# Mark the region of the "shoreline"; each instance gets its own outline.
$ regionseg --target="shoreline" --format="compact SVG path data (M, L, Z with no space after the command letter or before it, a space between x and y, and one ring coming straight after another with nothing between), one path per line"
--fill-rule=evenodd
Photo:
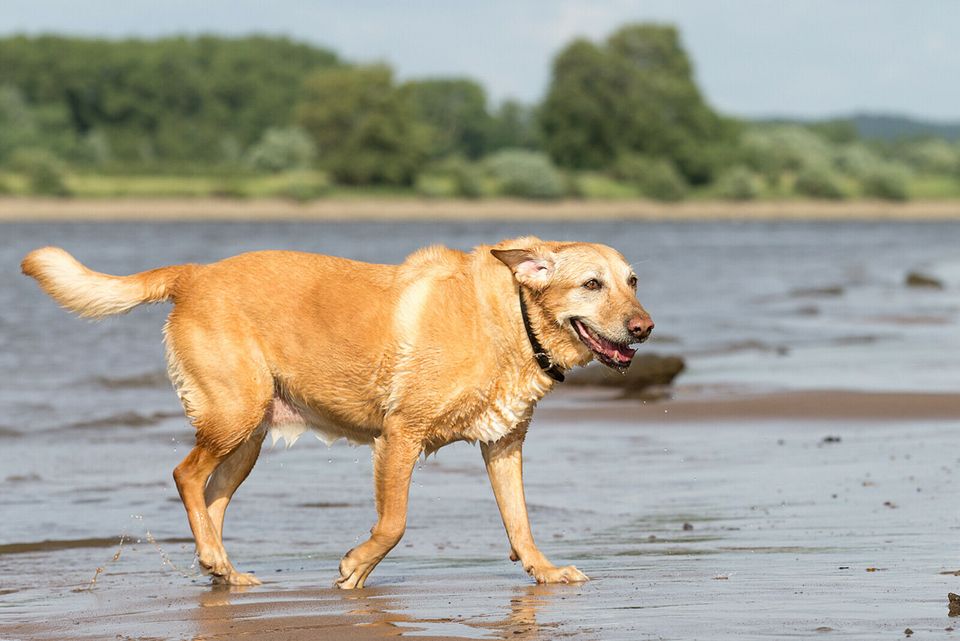
M329 198L302 204L280 199L158 198L68 199L0 197L0 222L110 222L131 221L168 222L261 221L445 221L468 220L506 221L591 221L602 220L675 221L960 221L960 200L928 200L899 203L870 200L858 200L837 202L808 200L786 201L692 201L669 203L641 200L610 201L588 200L532 201L510 199L464 200L409 198Z
M572 402L561 405L547 402L536 410L535 418L562 423L596 420L638 424L688 422L694 423L739 421L758 422L773 420L822 422L827 421L867 421L890 422L908 420L937 421L960 420L960 393L850 391L839 389L757 392L750 393L734 392L721 396L715 393L708 395L692 395L680 389L674 397L656 401L622 400L613 395L602 401L578 391L564 396Z

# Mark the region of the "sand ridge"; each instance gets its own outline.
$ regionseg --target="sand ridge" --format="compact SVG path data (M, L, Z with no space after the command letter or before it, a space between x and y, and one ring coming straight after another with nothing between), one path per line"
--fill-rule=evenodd
M872 200L830 201L689 201L678 203L663 203L645 200L604 201L588 200L536 201L507 199L469 200L406 198L328 198L301 204L278 199L170 198L63 199L2 197L0 201L0 222L102 221L335 221L526 220L533 221L662 220L678 221L857 220L922 220L941 221L960 220L960 201L936 200L899 203Z

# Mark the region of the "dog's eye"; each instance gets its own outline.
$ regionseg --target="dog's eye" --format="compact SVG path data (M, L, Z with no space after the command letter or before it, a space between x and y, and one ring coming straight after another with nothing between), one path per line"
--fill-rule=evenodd
M602 286L599 280L595 279L590 279L584 283L583 282L583 287L589 290L594 291L601 289Z
M637 278L635 275L631 275L628 279L628 284L631 288L636 289L637 285Z

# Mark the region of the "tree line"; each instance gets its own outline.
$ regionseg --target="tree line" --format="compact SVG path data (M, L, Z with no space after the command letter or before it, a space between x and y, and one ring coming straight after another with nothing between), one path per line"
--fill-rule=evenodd
M67 192L64 173L202 173L238 176L310 171L338 185L411 187L424 194L475 197L491 194L546 198L563 196L681 198L700 193L728 198L802 195L829 199L861 195L905 199L920 175L947 192L960 182L960 145L936 138L874 144L859 138L851 123L750 123L723 116L710 107L695 84L693 67L676 29L666 24L627 24L600 42L576 39L555 55L548 92L538 106L509 101L491 108L483 86L466 77L397 81L388 65L351 65L328 50L278 37L180 37L151 40L108 40L53 36L0 38L0 170L28 176L35 191ZM308 197L324 191L300 184L300 193Z

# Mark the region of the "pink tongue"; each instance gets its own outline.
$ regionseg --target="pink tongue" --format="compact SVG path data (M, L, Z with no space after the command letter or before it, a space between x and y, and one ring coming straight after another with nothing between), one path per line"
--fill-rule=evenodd
M626 346L610 345L609 348L606 343L603 350L606 355L618 361L630 361L635 354L636 350Z
M627 346L618 347L616 351L619 356L621 360L630 360L636 354L636 350L631 348Z
M614 360L625 362L630 361L637 351L629 347L616 344L605 339L603 337L588 333L588 334L596 343L602 353Z

